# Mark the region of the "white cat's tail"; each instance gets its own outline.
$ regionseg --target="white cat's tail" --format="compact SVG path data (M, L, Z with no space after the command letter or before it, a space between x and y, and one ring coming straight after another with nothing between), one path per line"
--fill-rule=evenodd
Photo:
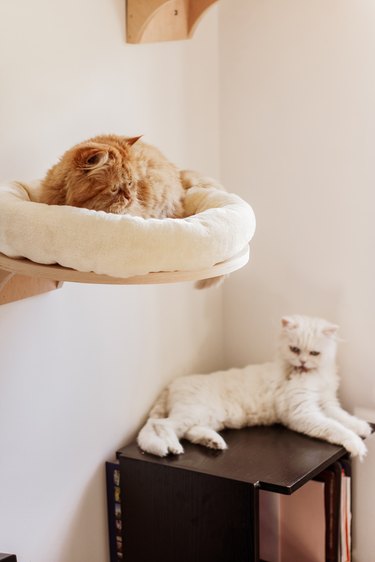
M145 425L141 430L138 436L137 441L138 445L143 451L162 457L166 456L170 453L175 454L182 454L184 451L170 420L167 418L161 419L149 418Z
M168 412L167 411L167 404L168 394L168 392L169 394L168 387L161 392L149 413L149 418L156 418L158 419L167 417Z

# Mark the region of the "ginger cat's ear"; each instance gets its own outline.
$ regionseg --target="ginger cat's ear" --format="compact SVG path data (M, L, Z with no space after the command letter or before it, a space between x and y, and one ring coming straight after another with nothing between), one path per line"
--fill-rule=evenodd
M93 144L89 146L84 146L77 148L76 153L74 158L77 166L84 169L91 170L102 167L108 160L109 155L109 151L105 146L97 145Z
M130 146L131 146L137 142L137 141L141 139L143 135L140 135L140 136L129 138L126 140L126 143Z

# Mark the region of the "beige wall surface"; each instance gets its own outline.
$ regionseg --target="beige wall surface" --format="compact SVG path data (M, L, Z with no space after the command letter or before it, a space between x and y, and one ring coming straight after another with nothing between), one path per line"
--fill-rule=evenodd
M252 203L257 219L257 231L252 242L252 264L231 277L225 288L225 325L226 359L228 365L267 360L273 356L279 319L283 314L298 313L325 317L342 326L339 359L342 380L341 394L344 404L351 410L357 405L372 407L375 399L374 358L375 309L373 291L375 283L375 223L373 219L375 196L374 140L375 136L375 3L371 0L235 0L222 0L220 14L220 84L222 181ZM369 498L356 512L355 525L365 525L369 536L374 515L374 498ZM373 552L357 552L357 562L374 560Z
M107 560L104 461L135 435L159 389L175 375L270 359L273 354L280 315L295 312L324 316L341 325L340 361L343 403L351 410L356 404L373 408L374 398L372 342L375 324L372 290L375 275L372 257L375 238L371 207L375 204L373 158L375 123L375 5L372 0L222 0L204 16L192 41L129 46L124 39L124 0L47 1L3 0L0 5L0 179L40 178L66 148L88 136L104 132L142 134L181 167L191 167L220 178L229 190L238 192L253 205L258 222L250 265L229 277L222 291L197 292L188 284L148 287L107 287L67 284L59 291L0 307L0 551L16 552L21 562L101 562ZM373 520L372 497L356 508L356 525ZM369 562L371 554L357 550L356 562Z
M196 291L190 283L177 285L115 287L65 284L59 291L0 307L0 552L15 552L20 562L104 562L107 558L104 461L113 457L116 449L132 440L158 391L174 376L198 370L206 372L222 365L222 291ZM0 8L0 180L38 178L74 143L99 133L144 134L146 141L156 144L178 166L196 169L217 178L219 170L217 87L218 83L217 8L210 10L200 24L193 40L149 45L132 45L125 43L125 0L33 0L2 0Z
M257 231L252 244L252 264L231 278L226 287L226 333L228 363L244 363L250 360L263 360L272 356L280 315L290 313L302 313L326 317L340 325L343 341L340 349L343 379L342 388L343 397L348 406L373 404L375 396L373 337L375 330L375 307L373 298L375 225L372 215L375 202L374 136L375 130L375 4L371 1L334 0L330 1L238 1L234 3L223 0L220 13L221 154L222 181L251 202L257 217Z

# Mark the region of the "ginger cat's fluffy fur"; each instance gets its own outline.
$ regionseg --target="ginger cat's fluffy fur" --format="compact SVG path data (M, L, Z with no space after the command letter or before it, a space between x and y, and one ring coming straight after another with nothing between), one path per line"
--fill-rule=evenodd
M181 217L183 213L183 199L185 191L177 167L167 160L157 148L140 141L140 137L131 138L115 135L103 135L94 137L71 148L61 157L60 161L51 168L42 182L40 202L58 205L67 205L118 214L128 214L145 218Z

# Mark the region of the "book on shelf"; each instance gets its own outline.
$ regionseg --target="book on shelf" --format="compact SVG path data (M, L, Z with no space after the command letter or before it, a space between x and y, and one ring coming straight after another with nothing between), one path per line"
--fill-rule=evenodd
M341 549L341 558L340 562L351 562L352 559L351 554L351 521L352 517L351 502L351 464L349 460L344 460L340 462L342 469L341 498L341 539L340 543Z
M110 562L123 562L122 524L121 503L120 470L118 461L105 462L106 474L107 508L110 558Z
M351 562L351 468L350 461L344 460L335 463L326 469L314 479L308 482L290 496L260 491L260 555L262 560L269 562L324 562Z

